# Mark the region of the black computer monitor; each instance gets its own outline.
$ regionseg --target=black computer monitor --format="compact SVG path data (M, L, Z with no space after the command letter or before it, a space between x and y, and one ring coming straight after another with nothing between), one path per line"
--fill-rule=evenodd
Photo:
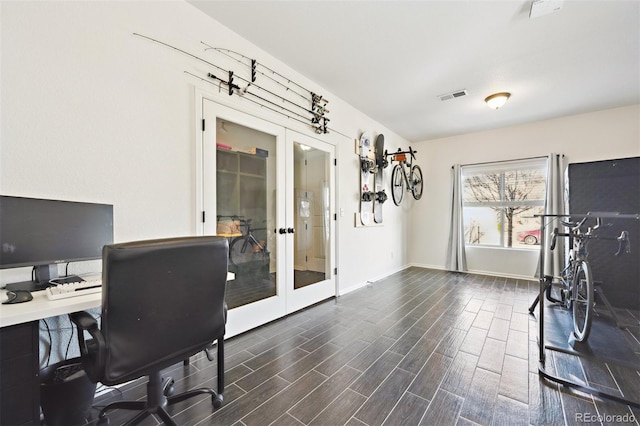
M50 280L58 277L56 264L74 261L101 259L103 246L113 242L113 205L8 196L0 196L0 269L34 266L33 281L8 284L6 289L16 289L39 290L47 287Z

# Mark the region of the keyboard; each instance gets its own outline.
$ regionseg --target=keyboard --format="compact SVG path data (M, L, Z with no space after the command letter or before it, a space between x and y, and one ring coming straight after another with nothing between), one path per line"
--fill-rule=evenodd
M94 293L98 293L102 291L102 283L100 279L87 281L75 282L49 286L45 291L48 299L51 300L56 300L73 297L81 296Z

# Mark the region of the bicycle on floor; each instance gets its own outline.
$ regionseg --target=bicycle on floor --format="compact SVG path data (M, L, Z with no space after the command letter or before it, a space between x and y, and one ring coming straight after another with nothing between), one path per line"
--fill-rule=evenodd
M391 154L385 153L385 158L391 155L391 162L395 161L398 162L393 168L391 180L391 191L393 200L395 205L399 206L402 201L405 192L405 188L412 193L414 199L418 200L422 197L423 189L423 177L421 169L418 165L413 165L417 151L412 150L410 146L408 151L401 151L399 147L398 151Z
M557 237L564 237L568 238L569 249L567 262L566 266L558 277L548 276L544 277L546 285L545 293L548 300L571 311L573 319L573 338L578 342L586 341L590 333L595 304L594 295L594 281L588 258L588 244L592 239L618 240L618 250L614 255L617 256L624 252L630 254L630 245L627 231L622 231L618 237L604 237L597 234L598 229L602 226L601 218L595 217L596 225L583 230L584 225L588 218L595 216L586 215L580 222L570 222L561 221L562 225L567 228L569 232L559 232L558 228L554 229L550 246L551 251L555 249ZM531 313L535 307L537 299L530 308Z
M245 231L242 236L239 236L232 239L229 246L229 262L235 266L249 262L260 262L263 264L269 264L269 252L267 249L266 241L260 241L254 236L254 231L263 231L267 228L252 228L252 219L246 219L235 215L234 220L238 221L240 230L244 227Z

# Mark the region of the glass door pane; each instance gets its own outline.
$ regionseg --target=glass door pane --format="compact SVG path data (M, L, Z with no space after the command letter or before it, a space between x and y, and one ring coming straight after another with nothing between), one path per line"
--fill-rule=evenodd
M284 128L204 98L203 103L203 120L201 159L196 163L196 175L202 178L197 194L203 200L196 206L202 206L202 234L224 236L228 240L230 248L228 268L236 277L227 284L226 302L229 309L227 319L226 336L230 337L286 315L286 240L279 231L285 223L286 187L285 173L288 154Z
M226 292L228 308L232 309L271 297L276 295L276 254L273 227L275 215L275 200L269 200L269 193L274 191L276 186L275 167L276 137L272 135L217 117L216 188L217 199L216 234L229 238L229 270L235 273L235 279Z
M293 259L287 272L291 275L287 282L287 312L292 312L335 295L335 255L334 248L335 222L334 218L335 182L334 147L322 141L287 130L287 148L292 150L293 178L288 184L287 192L294 194L291 198L292 205L288 206L287 223L293 223L292 238L287 240L287 248L293 252Z
M327 277L329 270L328 260L330 215L329 196L329 183L327 175L329 171L329 153L328 153L297 142L294 145L294 170L295 214L296 229L294 241L294 289L324 281Z

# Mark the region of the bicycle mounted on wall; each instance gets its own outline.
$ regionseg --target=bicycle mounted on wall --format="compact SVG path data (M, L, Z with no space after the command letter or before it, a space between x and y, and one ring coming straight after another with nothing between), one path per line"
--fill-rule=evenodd
M575 343L579 344L587 340L591 327L595 302L596 289L588 259L588 242L594 239L605 240L617 240L619 250L613 255L617 256L631 251L628 232L623 230L619 236L601 236L596 232L602 225L602 218L640 220L640 213L632 214L623 214L607 212L590 212L586 214L551 214L533 215L540 219L540 233L541 239L539 269L539 293L528 310L533 315L537 304L539 306L538 317L539 375L548 380L618 402L640 408L640 402L627 399L623 396L616 395L594 387L573 378L565 378L548 371L545 367L546 357L545 350L562 352L577 356L585 356L577 352L546 344L544 337L544 298L555 304L572 311L573 327L568 343L573 347ZM545 228L549 225L548 218L552 221L559 220L569 231L562 233L554 227L550 249L555 249L558 236L568 238L569 250L566 266L559 277L545 275ZM611 313L618 327L623 328L630 325L621 325L613 308L600 289L597 293ZM596 226L588 228L586 232L581 229L589 218L596 220ZM578 222L564 221L560 218L582 219Z
M402 151L398 147L398 151L390 154L385 151L385 158L391 156L391 162L398 162L393 168L391 182L391 191L393 200L395 205L399 206L402 202L405 190L411 192L414 199L418 200L422 197L423 187L423 177L421 169L418 165L413 165L413 161L417 152L410 147L408 151Z

